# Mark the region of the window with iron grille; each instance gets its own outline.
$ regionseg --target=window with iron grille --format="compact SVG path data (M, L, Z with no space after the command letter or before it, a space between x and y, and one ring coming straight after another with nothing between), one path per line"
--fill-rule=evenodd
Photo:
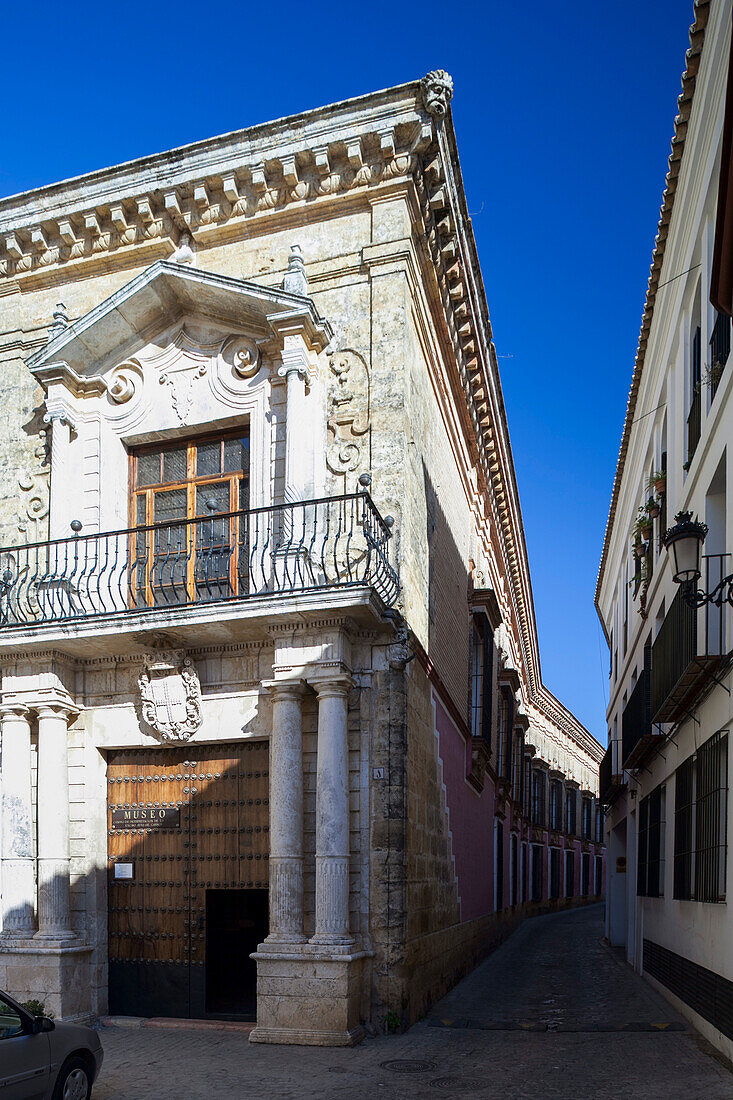
M727 732L716 733L697 750L695 766L695 897L697 901L716 902L725 900L726 886L728 762L728 739Z
M694 758L691 756L678 767L675 774L674 865L673 897L684 900L692 898L693 828L694 785Z
M573 789L566 791L566 833L571 836L577 835L577 792Z
M540 826L544 826L546 822L545 805L545 773L539 769L532 769L532 807L531 816L532 824Z
M581 896L588 896L589 892L590 862L590 857L588 853L582 853L581 860Z
M512 767L512 798L517 805L521 807L523 800L524 753L524 731L520 730L515 734L515 738Z
M542 845L531 845L531 892L530 896L532 901L538 901L542 900L542 866L544 849Z
M575 871L575 852L571 849L565 850L565 897L573 897L575 893L574 873Z
M512 832L510 843L510 905L513 907L518 904L518 839L516 834Z
M727 314L716 311L716 317L710 342L710 378L711 402L715 396L720 380L730 354L731 344L731 319Z
M550 863L549 867L550 873L550 898L555 899L559 898L561 893L561 852L559 848L550 848Z
M514 698L508 690L502 689L499 699L499 776L505 779L510 779L512 760L512 747L514 712Z
M497 911L501 911L504 906L504 852L503 829L503 822L497 818L496 823L495 837L496 849L495 907Z
M664 877L664 811L665 793L663 785L659 785L645 798L641 800L639 811L637 871L637 896L659 897L663 895Z
M482 614L476 613L473 617L471 640L471 731L473 737L482 737L490 747L491 741L491 722L493 671L493 636L486 617Z
M529 819L531 812L531 763L529 759L525 759L524 764L524 778L523 801L523 812L525 817Z
M583 796L581 809L582 815L582 838L591 840L592 826L592 799Z
M520 890L522 902L526 901L529 895L528 878L528 847L526 842L523 842L521 846L520 875Z
M550 828L556 831L562 830L562 784L560 780L554 779L550 779L550 786L549 807L550 813Z
M603 875L603 861L602 856L595 856L595 888L594 892L596 896L601 896L603 889L602 883Z
M595 821L595 834L594 839L597 844L603 843L604 835L604 814L602 806L598 803L596 804Z
M679 899L712 902L724 901L726 896L728 769L728 731L719 731L678 767L675 774L674 889L674 897Z
M691 402L687 422L687 462L691 461L695 453L701 435L701 410L702 406L701 393L701 329L697 325L691 343L690 379L691 387Z

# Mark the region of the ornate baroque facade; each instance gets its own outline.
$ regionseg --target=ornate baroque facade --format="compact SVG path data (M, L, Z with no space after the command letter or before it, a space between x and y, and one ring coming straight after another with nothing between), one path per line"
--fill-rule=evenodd
M495 351L462 184L450 109L453 82L442 70L414 83L208 141L0 201L0 349L3 401L0 452L0 661L2 665L2 924L0 986L21 997L43 993L56 1014L78 1018L106 1012L188 1016L257 1015L253 1041L347 1043L388 1019L411 1023L525 914L601 893L604 867L594 813L599 744L542 685L528 565Z

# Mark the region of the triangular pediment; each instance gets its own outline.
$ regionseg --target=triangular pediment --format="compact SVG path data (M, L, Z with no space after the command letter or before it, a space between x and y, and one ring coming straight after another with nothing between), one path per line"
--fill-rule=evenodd
M54 335L44 347L32 355L27 362L32 373L43 383L58 374L59 368L78 379L93 379L113 360L127 355L153 332L170 326L182 318L193 315L212 319L248 335L259 343L273 340L292 323L307 335L312 346L321 351L331 339L331 328L308 297L168 261L158 261L81 317Z

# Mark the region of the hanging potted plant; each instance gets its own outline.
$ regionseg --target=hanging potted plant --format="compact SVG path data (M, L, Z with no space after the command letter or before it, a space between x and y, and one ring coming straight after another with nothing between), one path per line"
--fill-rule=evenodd
M651 520L656 519L660 513L660 505L658 500L651 495L647 503L646 510L647 514Z
M661 497L666 491L666 473L662 470L653 472L648 479L647 486L648 490L651 492L652 488Z
M651 536L653 529L653 522L647 510L647 506L640 506L637 513L637 523L636 528L640 536L642 541L647 541Z

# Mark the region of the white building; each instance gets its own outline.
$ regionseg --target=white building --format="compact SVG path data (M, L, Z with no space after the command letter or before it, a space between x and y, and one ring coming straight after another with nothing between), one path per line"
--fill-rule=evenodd
M731 0L697 2L646 302L596 592L596 603L611 650L608 752L601 767L601 797L607 804L608 877L607 934L612 945L625 945L628 960L730 1058L733 1054L733 912L727 898L733 878L729 801L733 620L729 585L718 585L733 569L733 366L728 361L731 343L730 226L726 217L733 103L726 105L731 17ZM675 583L672 554L661 537L685 511L708 526L698 583ZM694 594L718 592L713 602Z

